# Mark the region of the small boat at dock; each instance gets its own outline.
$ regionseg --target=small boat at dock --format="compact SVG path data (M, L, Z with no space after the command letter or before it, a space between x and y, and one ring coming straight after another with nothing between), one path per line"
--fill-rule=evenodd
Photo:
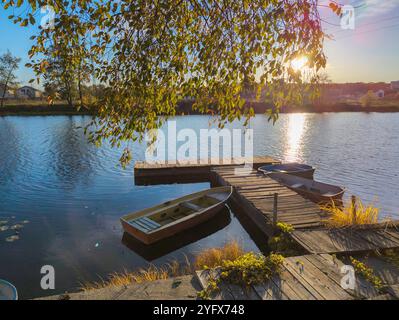
M231 186L209 189L188 195L174 200L168 201L159 205L126 215L120 219L124 231L142 242L146 244L151 244L174 235L205 222L211 218L222 209L231 195L233 190Z
M13 286L10 282L3 280L0 279L0 301L3 300L18 300L18 295L17 290L14 285Z
M284 173L302 177L310 179L313 179L313 177L315 169L311 166L305 164L297 163L287 163L283 164L278 164L262 166L257 169L262 172L266 175L277 172L278 173Z
M164 256L183 247L207 237L221 230L231 223L231 215L230 211L226 206L213 217L202 223L195 226L191 229L187 229L185 232L181 232L175 235L149 245L145 244L136 238L125 232L124 233L122 239L122 244L149 262Z
M338 186L333 185L320 182L314 180L283 173L272 173L268 175L268 176L289 188L295 191L299 194L312 201L316 203L324 204L333 202L337 204L342 204L342 198L345 191L344 189Z

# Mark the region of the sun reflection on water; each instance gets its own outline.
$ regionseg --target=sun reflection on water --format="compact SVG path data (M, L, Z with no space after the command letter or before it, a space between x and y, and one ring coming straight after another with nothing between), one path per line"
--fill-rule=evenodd
M302 140L305 126L306 114L297 113L297 114L288 114L287 132L286 137L287 137L286 146L284 154L284 160L288 162L299 161L301 157L299 157L302 147Z

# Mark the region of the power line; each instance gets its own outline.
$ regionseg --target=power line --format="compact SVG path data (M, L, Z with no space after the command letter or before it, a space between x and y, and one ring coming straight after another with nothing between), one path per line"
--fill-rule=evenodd
M397 15L395 16L389 17L385 19L381 22L382 21L375 21L363 24L358 27L360 28L365 27L371 25L373 25L396 19L399 19L399 15ZM349 30L346 29L335 29L337 30L333 33L339 33L344 32ZM330 30L324 30L327 32ZM336 25L339 26L341 25ZM324 21L323 19L322 21Z
M340 40L351 37L355 35L358 35L365 34L377 31L389 29L399 27L399 24L393 24L395 25L384 26L384 27L368 30L362 31L364 32L359 32L349 35L344 36L333 40L338 41L336 40Z
M369 4L364 1L365 0L361 0L358 2L359 4L354 3L349 5L352 5L354 9L362 8L367 7L371 7L381 5L378 3ZM340 24L336 24L325 20L321 20L328 24L333 26L340 27ZM338 5L342 6L345 4L342 4L336 1L332 0L329 1L331 1ZM331 27L330 29L326 29L326 31L331 31ZM327 5L319 5L321 6L328 7ZM390 18L386 19L384 20L390 20ZM344 31L346 30L341 30Z

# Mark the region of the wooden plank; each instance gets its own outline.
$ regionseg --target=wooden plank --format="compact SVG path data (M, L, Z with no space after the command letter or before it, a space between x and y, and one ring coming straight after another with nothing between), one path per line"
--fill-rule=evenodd
M353 295L358 298L370 298L378 295L379 293L373 286L373 285L361 277L357 276L356 281L355 289L353 290L347 289L347 292ZM327 254L322 254L318 255L312 255L314 258L319 260L328 267L328 266L334 270L338 270L339 274L341 274L341 269L345 264L334 256Z
M257 294L261 297L262 300L287 300L287 298L283 299L282 294L279 290L277 290L273 282L269 280L266 284L262 285L257 285L253 286L253 288Z
M398 241L399 241L399 230L395 228L391 228L387 229L384 229L386 233L391 237L389 238L392 238Z
M315 254L319 253L334 252L339 251L336 246L332 243L328 245L325 243L323 244L318 237L318 233L313 233L311 234L304 230L297 230L292 233L292 237L304 248L309 252Z
M196 271L195 274L203 289L207 288L210 277L216 278L219 277L218 271L212 270L203 270L199 271ZM234 300L234 297L230 291L229 288L223 285L219 285L220 290L217 294L211 297L214 300Z
M357 235L359 236L366 241L367 241L375 245L376 247L381 248L392 248L399 247L399 241L398 241L388 233L383 230L377 230L356 230Z
M293 238L307 250L312 253L328 253L351 252L371 251L381 249L379 248L384 248L382 241L378 243L373 243L367 240L367 237L361 237L361 230L347 229L320 229L318 230L297 230L293 232ZM376 235L374 238L378 240L382 240L380 236ZM386 244L394 245L386 240Z
M385 291L390 294L390 295L396 299L399 299L399 284L394 284L396 285L387 286L389 287L385 288Z
M306 288L316 299L317 300L324 300L324 298L311 284L312 282L308 280L305 280L300 271L296 271L297 267L292 267L292 262L291 264L289 259L293 258L289 258L285 260L284 265L286 269L290 272L292 276L296 278L300 284Z
M316 293L315 297L319 297L319 299L326 300L334 300L349 299L351 298L343 289L338 286L318 269L313 266L307 261L299 257L286 259L287 267L292 273L296 273L298 279L303 279L299 281L304 283L305 287L309 289L312 288L312 294Z
M351 295L342 288L340 283L337 283L331 275L333 274L326 272L326 267L323 265L317 266L311 262L306 258L309 256L304 256L302 260L304 264L303 266L304 272L308 271L311 275L311 279L317 279L323 290L323 294L326 298L330 300L332 299L337 300L350 300L354 297Z
M228 283L222 281L217 284L220 290L213 299L218 300L258 300L261 298L252 287L244 288L237 285L228 284ZM201 285L204 289L207 288L209 280L211 276L215 279L218 279L220 275L220 269L213 269L215 270L210 270L196 271L197 277Z
M290 300L316 300L316 297L299 282L291 273L286 270L283 270L280 275L283 280L285 283L286 287L289 287L291 291L295 294L296 298Z
M243 157L238 157L234 158L227 159L221 158L215 158L198 160L194 163L189 163L179 162L175 160L162 162L163 163L151 163L143 161L135 161L135 169L149 170L159 168L195 168L203 166L210 166L215 167L220 166L221 168L225 168L229 166L235 166L242 165L247 160ZM255 169L259 165L275 163L280 163L280 161L268 156L254 156L252 160Z

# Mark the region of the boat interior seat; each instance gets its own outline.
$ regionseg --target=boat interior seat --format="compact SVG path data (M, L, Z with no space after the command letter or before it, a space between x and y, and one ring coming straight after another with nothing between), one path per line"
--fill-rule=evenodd
M207 195L206 194L206 198L212 199L213 200L219 202L223 201L226 197L227 196L223 193L215 193Z
M204 208L200 206L195 204L188 201L183 201L185 202L180 203L180 207L181 206L185 208L196 211L200 211L204 209Z
M147 217L141 217L139 218L138 218L129 222L131 225L140 230L145 232L149 232L159 228L162 226L160 224L154 221Z

